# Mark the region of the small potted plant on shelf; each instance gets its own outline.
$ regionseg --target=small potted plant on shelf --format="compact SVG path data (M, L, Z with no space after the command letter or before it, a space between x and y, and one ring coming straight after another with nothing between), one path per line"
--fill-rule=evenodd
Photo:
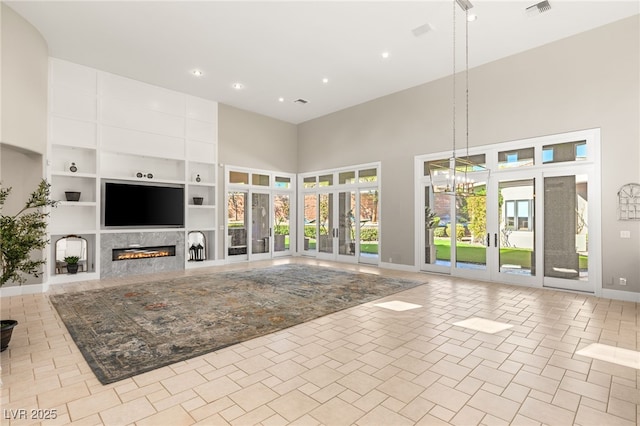
M67 264L66 267L69 274L76 274L78 271L78 267L79 257L77 256L68 256L64 258L65 263Z
M48 206L55 207L58 203L50 199L50 185L46 180L42 180L34 192L30 196L22 208L15 214L5 215L2 211L6 201L11 192L12 187L0 187L0 286L10 282L22 284L26 281L25 274L39 277L42 272L40 268L46 261L42 259L37 260L31 259L31 252L35 250L41 250L45 248L48 242L46 236L48 212L43 209ZM13 320L0 320L1 344L0 351L6 349L17 321Z

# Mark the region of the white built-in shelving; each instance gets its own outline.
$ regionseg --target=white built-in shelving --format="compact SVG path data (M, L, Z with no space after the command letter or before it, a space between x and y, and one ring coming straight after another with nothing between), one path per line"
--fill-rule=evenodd
M52 198L62 201L51 212L49 230L51 245L49 268L50 282L98 278L100 269L100 235L113 232L103 228L101 223L102 201L101 193L104 180L142 181L183 186L185 190L185 238L191 230L203 232L207 239L207 260L203 262L187 262L186 267L204 266L215 262L217 251L216 247L217 217L216 209L217 189L217 103L104 72L91 68L52 58L50 64L48 179L51 184ZM87 273L73 277L56 275L55 262L55 241L67 235L79 235L87 240L89 255ZM66 191L81 191L80 201L65 201ZM193 203L194 196L203 198L202 204ZM128 229L117 232L138 232L142 230ZM137 177L138 172L145 176Z

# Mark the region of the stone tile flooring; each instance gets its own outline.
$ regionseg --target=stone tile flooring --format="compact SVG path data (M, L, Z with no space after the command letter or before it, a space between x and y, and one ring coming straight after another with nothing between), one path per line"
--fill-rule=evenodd
M638 351L639 304L598 298L582 294L478 282L444 276L390 271L359 265L345 265L296 258L250 264L254 267L286 262L308 263L394 276L429 278L426 285L311 321L285 330L105 386L94 377L45 294L1 298L2 317L19 321L9 348L2 353L1 424L155 425L351 425L508 425L636 425L640 419L640 370L575 354L593 342ZM58 285L49 292L67 292L159 278L148 276ZM514 326L491 334L453 324L473 317ZM247 267L247 263L200 270L182 271L175 276ZM376 303L401 302L422 306L407 310L390 310ZM56 419L38 420L47 415Z

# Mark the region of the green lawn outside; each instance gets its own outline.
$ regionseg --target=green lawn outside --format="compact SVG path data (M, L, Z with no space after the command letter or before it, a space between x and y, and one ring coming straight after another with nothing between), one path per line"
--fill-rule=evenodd
M457 242L457 260L461 262L465 262L477 264L486 264L486 247L468 243ZM500 265L508 264L519 265L525 268L531 268L531 255L532 251L530 249L510 248L500 248ZM449 239L436 238L435 241L437 259L450 261L451 257L450 243ZM579 259L579 269L588 269L588 257L580 254Z

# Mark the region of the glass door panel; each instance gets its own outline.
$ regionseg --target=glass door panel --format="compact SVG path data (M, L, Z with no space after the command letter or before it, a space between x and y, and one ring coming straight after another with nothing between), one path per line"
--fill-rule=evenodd
M514 274L528 276L536 276L535 263L535 242L536 238L535 231L535 178L518 180L501 180L498 184L498 215L499 233L494 239L498 244L499 249L498 254L499 259L498 268L499 272L505 274Z
M544 269L545 285L580 290L591 290L589 283L588 248L587 239L589 226L588 217L588 178L586 174L548 177L544 177ZM575 282L569 284L568 280ZM557 280L563 280L562 284Z
M227 227L228 231L227 238L227 252L229 256L247 256L247 240L248 218L245 210L248 194L245 192L237 192L233 191L228 193L227 220Z
M379 236L378 215L379 195L378 190L371 189L369 190L360 190L359 205L359 219L358 223L359 248L360 262L368 262L377 263L379 259Z
M338 192L338 199L338 255L355 256L356 252L356 227L355 222L356 200L356 194L353 190L349 192Z
M449 195L455 203L456 216L454 221L450 221L445 232L451 237L451 241L455 241L455 250L456 268L460 269L487 270L487 181L476 182L470 194L453 196Z
M431 185L424 186L424 210L423 219L424 239L424 252L422 258L424 270L436 270L440 272L448 272L451 265L451 239L447 231L451 215L451 201L453 197L447 194L440 192L434 192ZM434 269L433 265L437 265L438 269Z
M273 246L274 253L288 252L290 249L290 216L291 198L290 194L275 194L273 203L274 213Z
M322 193L318 195L319 206L318 249L318 253L334 253L333 242L333 237L335 232L334 227L333 206L333 193Z
M262 254L266 254L270 253L270 238L271 230L270 226L271 222L270 215L271 210L270 195L265 193L251 193L251 219L252 223L251 232L251 255Z
M303 252L314 253L317 251L318 216L318 195L314 193L315 194L304 194L304 203L303 207L304 211L304 221L303 244Z

